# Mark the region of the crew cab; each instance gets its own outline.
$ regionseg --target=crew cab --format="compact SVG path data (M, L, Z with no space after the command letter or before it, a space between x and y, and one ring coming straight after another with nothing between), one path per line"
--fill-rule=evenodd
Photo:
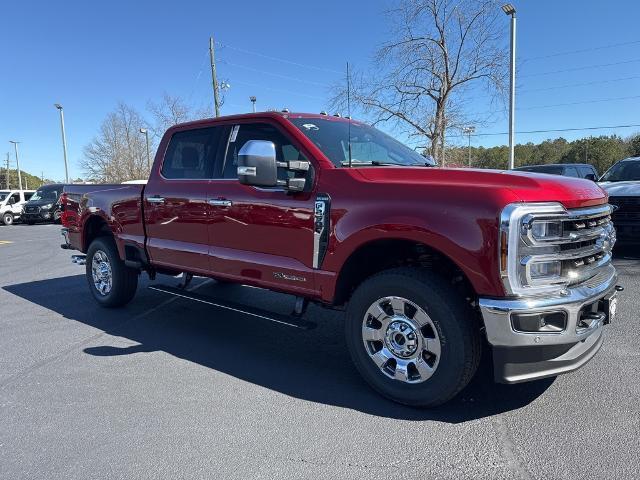
M604 342L604 326L614 318L617 302L616 272L610 260L615 235L605 192L591 181L531 173L470 169L443 169L391 137L360 121L324 115L267 112L215 118L173 126L161 139L147 185L93 185L89 191L67 186L63 199L63 248L79 250L74 260L85 265L90 294L103 307L119 307L133 299L141 271L155 279L158 273L184 276L181 287L151 286L163 292L287 324L301 322L308 302L344 311L346 341L356 368L375 390L394 401L417 406L436 406L454 397L475 375L483 348L492 349L495 380L512 383L553 376L579 368L594 356ZM276 317L250 306L208 301L187 288L192 275L259 287L297 296L293 315Z
M24 206L34 193L34 190L0 190L0 218L5 225L12 225L16 219L20 218Z

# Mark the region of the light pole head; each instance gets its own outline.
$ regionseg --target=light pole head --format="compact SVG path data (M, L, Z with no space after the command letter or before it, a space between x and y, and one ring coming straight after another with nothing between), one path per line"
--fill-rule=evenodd
M15 145L20 143L22 142L11 140L9 142Z
M255 103L257 99L256 96L250 96L249 98L252 103Z
M501 7L505 14L509 15L514 16L516 12L515 7L511 4L506 4Z
M63 109L62 105L58 103L55 103L54 105L56 109L61 110Z
M145 128L141 128L139 129L140 133L145 134L149 131Z

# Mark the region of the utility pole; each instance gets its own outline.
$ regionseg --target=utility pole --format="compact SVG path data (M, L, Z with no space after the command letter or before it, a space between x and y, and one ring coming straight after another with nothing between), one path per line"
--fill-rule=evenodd
M214 45L214 38L210 37L209 47L212 77L212 81L214 98L215 116L218 117L220 116L220 104L219 99L218 84L216 70L215 58Z
M147 167L149 171L151 170L150 153L150 147L149 142L148 129L144 128L139 128L140 133L144 134L146 139L146 147L147 163Z
M18 179L19 190L22 190L22 184L20 167L19 162L18 148L17 144L21 142L15 141L11 141L9 142L14 144L15 154L17 167Z

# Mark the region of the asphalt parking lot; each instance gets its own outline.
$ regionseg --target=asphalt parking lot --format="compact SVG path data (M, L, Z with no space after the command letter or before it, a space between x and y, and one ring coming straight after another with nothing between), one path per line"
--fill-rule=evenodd
M640 468L640 341L638 310L640 294L640 261L624 251L616 260L624 290L615 324L607 326L605 344L595 359L577 372L554 379L512 386L492 384L488 372L479 376L455 401L435 410L411 409L386 401L368 388L351 364L344 344L340 314L311 306L307 317L319 325L313 331L302 331L231 314L146 289L147 281L141 282L136 299L124 310L100 310L89 296L82 268L69 262L70 253L60 249L59 226L48 225L0 227L0 479L63 478L205 478L450 479L468 478L495 479L637 479ZM256 289L201 280L194 284L196 291L287 312L292 307L292 299ZM175 284L178 280L165 277L160 282Z

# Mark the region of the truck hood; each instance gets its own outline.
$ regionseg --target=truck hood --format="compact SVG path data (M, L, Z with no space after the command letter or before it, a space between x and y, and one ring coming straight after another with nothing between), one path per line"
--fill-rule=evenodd
M622 181L620 182L603 182L599 184L611 197L620 196L640 196L640 181Z
M477 190L479 195L484 190L509 190L518 201L529 202L555 201L561 203L567 208L579 208L606 203L607 197L605 191L596 184L589 180L530 172L481 169L455 169L420 167L358 167L358 173L368 181L392 184L444 186L456 188Z

